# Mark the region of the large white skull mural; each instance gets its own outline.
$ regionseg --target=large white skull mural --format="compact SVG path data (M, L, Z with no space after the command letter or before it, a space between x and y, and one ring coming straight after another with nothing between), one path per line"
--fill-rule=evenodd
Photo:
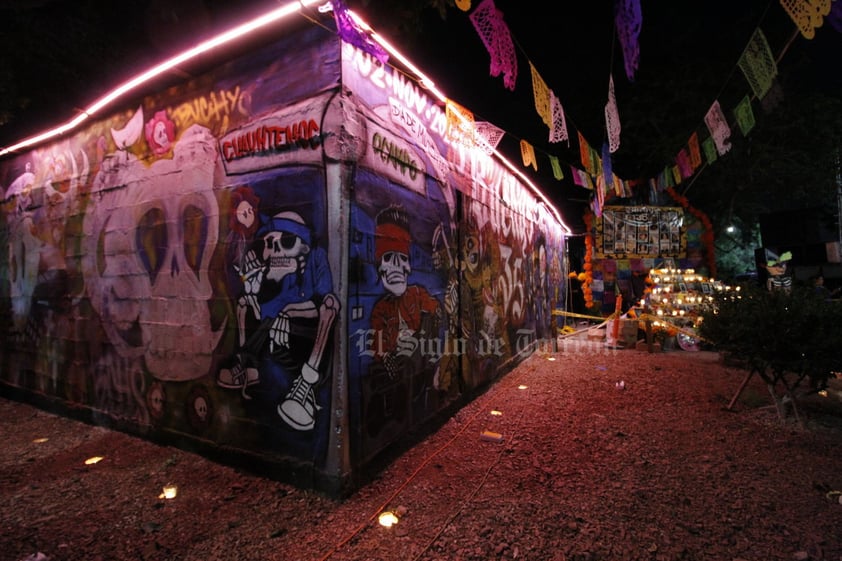
M100 316L109 340L123 357L142 358L151 375L163 381L181 381L199 378L208 372L223 329L213 330L208 303L212 296L212 286L208 276L208 268L218 239L219 211L213 189L214 171L217 160L214 138L205 127L194 125L185 131L175 146L172 159L160 159L149 167L130 154L119 152L107 158L93 183L91 201L84 220L85 242L83 266L87 292L93 307Z

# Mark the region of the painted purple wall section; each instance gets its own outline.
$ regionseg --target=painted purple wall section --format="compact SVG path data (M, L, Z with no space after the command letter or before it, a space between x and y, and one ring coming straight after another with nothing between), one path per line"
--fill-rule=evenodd
M443 112L415 85L315 25L216 68L201 77L147 97L61 140L0 162L3 195L0 258L2 333L0 391L109 426L215 453L260 460L276 468L277 477L338 495L354 487L358 474L386 447L449 409L455 409L555 335L550 311L562 305L564 241L561 226L507 170L486 156L448 142Z
M399 437L453 404L460 403L512 368L539 344L552 344L555 338L551 310L561 305L558 289L562 284L563 240L560 226L529 190L496 160L448 139L446 114L418 85L359 50L343 46L343 85L353 92L365 121L365 145L351 195L350 252L348 359L353 458L364 463Z

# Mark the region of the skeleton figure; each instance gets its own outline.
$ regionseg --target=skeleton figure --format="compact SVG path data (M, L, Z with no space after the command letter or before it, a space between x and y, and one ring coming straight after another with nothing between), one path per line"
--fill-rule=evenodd
M499 248L495 241L495 236L490 226L479 227L474 216L468 220L461 250L462 264L461 276L463 288L462 299L471 306L470 311L463 320L462 335L472 342L472 351L479 341L490 342L503 337L501 323L501 310L497 303L496 278L497 270L494 265L500 262Z
M315 424L315 412L318 408L315 399L314 388L321 379L319 368L333 322L339 310L339 301L332 293L332 278L324 249L312 246L311 232L300 215L287 211L268 219L257 233L257 240L253 248L248 251L241 273L245 288L244 294L237 304L241 333L246 331L245 319L249 313L260 323L246 338L238 355L238 363L233 368L220 370L218 384L224 387L238 388L260 382L254 362L266 349L264 344L268 341L268 354L279 357L289 350L290 344L291 321L302 319L317 319L316 334L311 352L301 368L300 374L293 380L291 388L277 408L278 415L295 430L311 430Z
M767 260L765 267L769 275L767 282L767 290L772 291L777 290L790 291L792 286L792 278L788 273L788 264L792 257L791 252L785 252L779 256L767 249L765 253Z
M387 293L374 305L371 316L371 327L380 339L385 355L380 357L390 376L397 377L404 366L395 358L412 353L416 333L422 329L422 319L425 315L438 322L441 314L439 302L423 286L407 284L411 270L409 251L411 240L409 232L409 216L403 208L389 207L379 213L376 219L375 246L375 257L378 263L378 273L382 284ZM423 336L437 337L436 329L432 329Z

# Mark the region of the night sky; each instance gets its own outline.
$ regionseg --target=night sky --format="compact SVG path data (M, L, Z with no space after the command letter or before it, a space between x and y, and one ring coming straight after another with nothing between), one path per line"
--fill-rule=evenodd
M547 155L558 157L563 166L580 166L577 131L598 151L605 140L604 108L607 98L609 76L613 76L622 131L620 148L613 156L613 171L625 179L652 177L664 168L694 130L703 130L703 116L715 99L728 108L750 90L736 63L755 28L761 27L775 56L784 52L778 72L796 76L799 87L824 89L838 96L841 86L842 35L826 23L811 41L797 35L795 25L777 0L682 2L641 2L640 66L632 82L625 74L621 47L614 29L613 1L562 3L550 11L545 5L507 0L495 0L511 32L518 58L518 75L514 92L505 87L501 76L490 77L490 58L466 12L448 6L445 19L428 7L417 21L399 17L398 10L409 3L384 0L347 1L422 68L450 98L473 111L477 121L489 121L506 132L500 147L516 163L520 162L519 142L522 138L534 146L540 171L530 173L559 205L569 225L578 230L589 192L573 185L568 175L562 182L553 178ZM279 5L271 0L124 0L6 0L0 8L0 38L5 60L0 75L0 145L44 129L50 123L64 121L107 90L188 45ZM534 66L564 107L571 143L549 144L547 129L533 107L530 65Z

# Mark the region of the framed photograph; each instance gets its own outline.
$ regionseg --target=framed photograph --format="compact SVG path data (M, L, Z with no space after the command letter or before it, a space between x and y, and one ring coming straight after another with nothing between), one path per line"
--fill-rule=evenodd
M707 294L712 294L712 287L710 283L708 282L704 282L700 283L702 293Z

